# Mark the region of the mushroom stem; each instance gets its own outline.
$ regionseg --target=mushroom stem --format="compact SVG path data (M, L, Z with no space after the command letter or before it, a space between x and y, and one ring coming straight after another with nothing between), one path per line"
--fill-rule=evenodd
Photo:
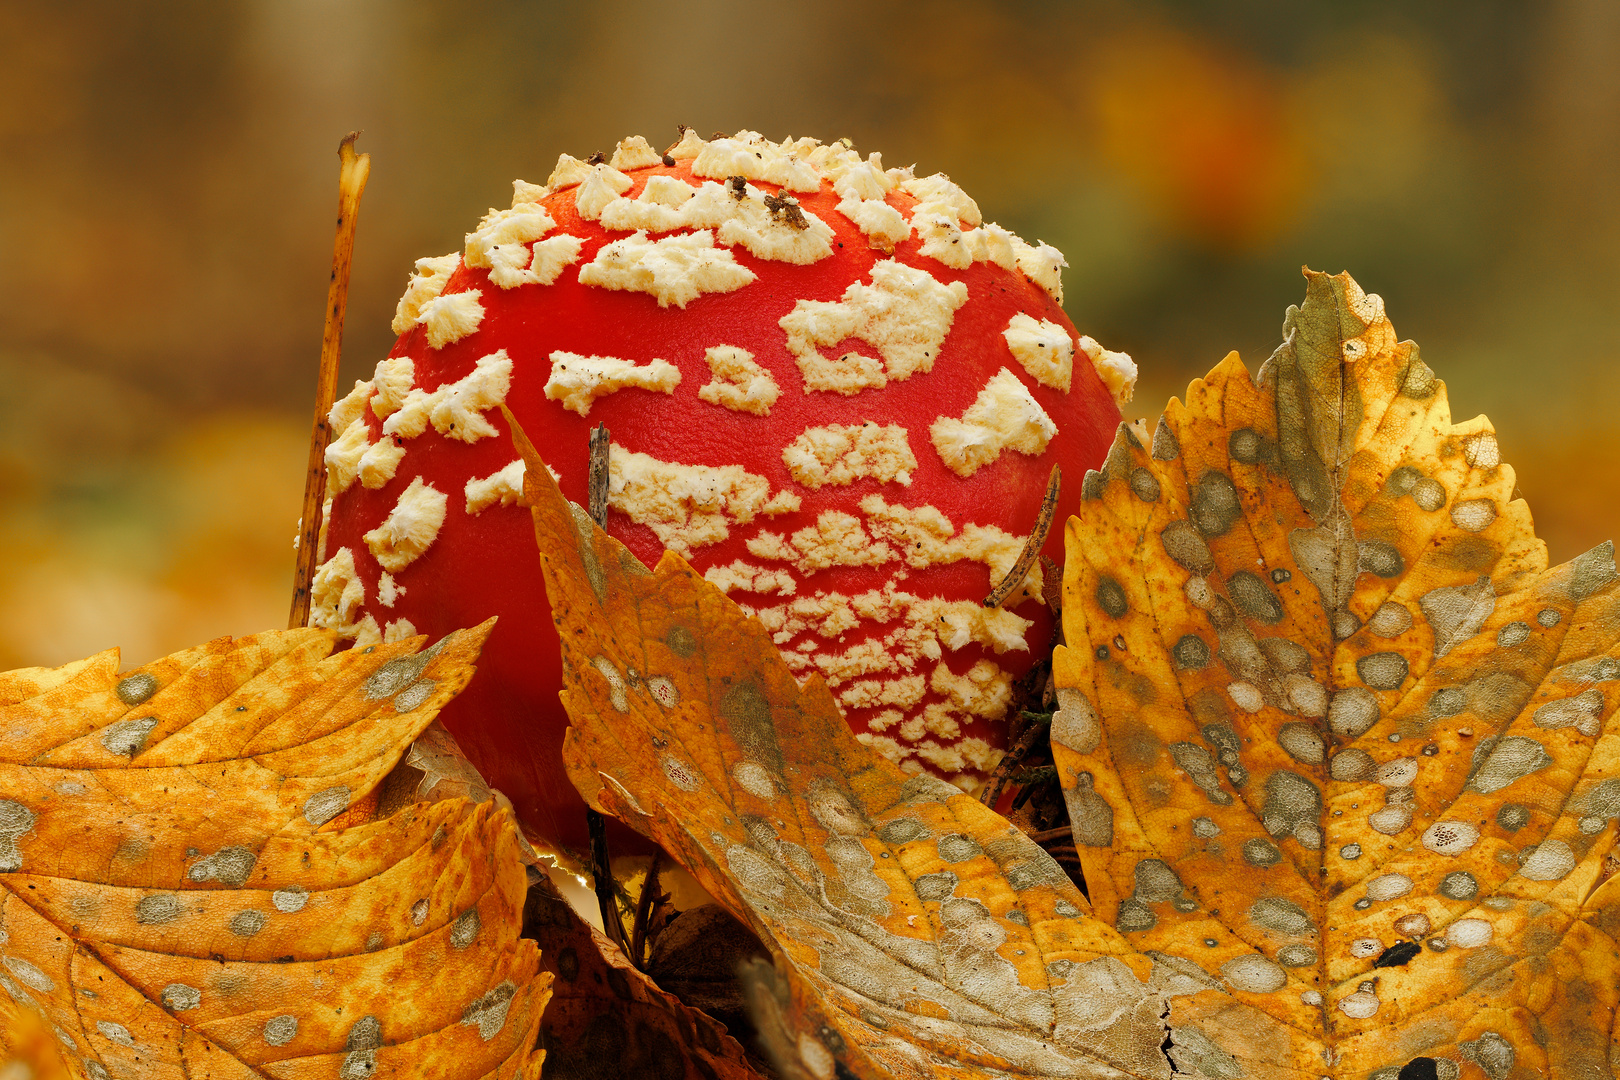
M370 154L355 154L354 144L361 132L348 134L340 143L339 209L329 285L316 398L297 551L293 597L289 616L289 628L299 628L307 624L311 603L311 583L316 568L326 486L325 452L332 435L329 415L335 399L358 209L369 174Z

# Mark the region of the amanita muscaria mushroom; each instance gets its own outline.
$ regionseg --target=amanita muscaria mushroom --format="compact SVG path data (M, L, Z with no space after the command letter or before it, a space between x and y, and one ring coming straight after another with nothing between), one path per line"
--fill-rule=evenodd
M443 715L464 749L539 836L577 847L584 817L561 764L560 662L527 511L517 504L522 472L497 404L509 405L575 502L586 503L589 430L601 421L612 434L609 531L649 566L672 549L764 622L795 673L823 676L861 739L913 772L926 770L971 790L992 771L1003 749L1012 684L1049 646L1052 630L1039 564L999 608L981 603L1013 566L1034 526L1054 463L1065 476L1059 523L1080 497L1083 472L1101 463L1136 374L1131 360L1078 335L1059 306L1061 254L982 221L977 205L945 176L917 177L838 143L770 142L751 132L705 141L691 131L662 155L637 136L620 142L610 161L562 158L545 187L517 181L511 209L490 211L459 252L419 261L395 317L396 347L331 413L338 436L328 452L330 514L311 620L364 641L446 631L500 615L474 681ZM1062 527L1052 529L1043 552L1061 560Z

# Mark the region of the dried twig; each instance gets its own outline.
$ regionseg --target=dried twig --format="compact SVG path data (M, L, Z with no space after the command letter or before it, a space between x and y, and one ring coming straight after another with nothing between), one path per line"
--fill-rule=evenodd
M607 844L605 818L597 811L587 806L586 813L590 846L593 881L605 934L640 968L639 952L631 952L615 895L615 887ZM606 528L610 437L605 424L599 423L591 432L589 444L589 513L599 527Z
M1072 825L1066 824L1051 829L1029 834L1029 838L1039 845L1044 845L1055 840L1067 840L1072 838Z
M611 873L606 836L606 819L597 811L587 808L586 812L589 837L593 883L606 936L628 956L629 949L615 894L615 883Z
M606 529L609 476L610 436L605 424L599 423L590 434L590 451L588 481L589 514L599 527Z
M1055 516L1060 490L1060 468L1054 464L1050 473L1046 492L1039 509L1036 523L1019 557L1009 572L981 603L985 608L998 608L1024 581L1045 543Z
M325 452L332 436L329 417L335 398L358 208L369 174L369 154L356 155L353 148L360 132L352 132L340 142L340 200L327 305L295 571L294 589L289 617L289 629L306 625L310 609L310 591L318 557L319 534L323 523L326 481Z
M980 802L987 806L994 807L1015 769L1049 727L1049 723L1032 723L1023 733L1002 759L981 791Z
M659 879L662 852L654 852L638 901L633 924L629 957L632 963L639 969L646 971L645 953L649 921L658 897Z

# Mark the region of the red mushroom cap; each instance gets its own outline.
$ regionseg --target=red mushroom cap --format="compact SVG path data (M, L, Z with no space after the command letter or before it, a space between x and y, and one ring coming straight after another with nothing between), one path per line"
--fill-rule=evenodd
M1011 569L1035 524L1053 464L1064 470L1060 523L1079 498L1083 472L1102 463L1135 374L1129 359L1078 336L1059 305L1061 255L982 221L976 204L943 176L922 178L813 139L771 143L749 132L707 143L690 132L664 155L628 138L606 164L563 157L546 188L517 182L512 209L490 212L459 255L421 260L398 309L394 351L332 411L337 438L328 454L331 507L311 619L366 641L446 631L500 615L473 682L442 716L465 750L536 834L568 847L583 844L582 814L561 762L560 658L526 510L516 504L522 473L496 405L509 405L575 502L586 503L589 429L605 422L612 436L609 531L649 566L669 547L763 621L800 677L823 676L861 739L913 772L925 770L971 789L991 771L1003 750L1011 685L1048 647L1053 629L1038 565L998 609L980 603ZM1061 561L1063 530L1054 527L1042 550Z

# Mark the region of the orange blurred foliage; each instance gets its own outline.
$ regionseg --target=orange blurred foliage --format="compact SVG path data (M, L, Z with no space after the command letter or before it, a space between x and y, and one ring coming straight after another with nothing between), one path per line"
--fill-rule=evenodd
M1094 45L1083 82L1090 112L1096 125L1100 149L1175 230L1217 248L1241 250L1263 247L1297 221L1315 173L1305 145L1293 123L1284 80L1247 57L1167 27L1143 28Z

